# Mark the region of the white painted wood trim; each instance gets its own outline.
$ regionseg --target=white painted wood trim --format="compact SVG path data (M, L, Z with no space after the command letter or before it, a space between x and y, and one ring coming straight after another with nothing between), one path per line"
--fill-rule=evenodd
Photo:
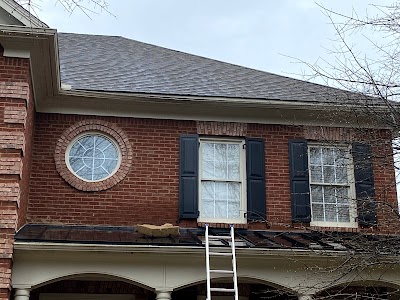
M28 50L17 49L9 48L4 48L4 53L2 54L6 57L22 58L29 59L30 57L30 51Z
M135 295L129 294L88 294L66 293L41 293L39 296L39 300L92 300L96 300L100 299L105 300L135 300Z
M200 215L197 222L223 223L230 224L246 224L247 220L245 214L247 211L247 199L246 172L246 152L244 146L246 141L242 138L236 138L214 137L202 137L198 140L200 141L200 145L198 149L199 155L199 174L198 178L199 192L199 208ZM240 183L240 205L239 218L233 219L203 218L201 213L203 209L202 206L202 181L208 180L202 178L202 156L201 158L203 143L213 143L232 144L239 144L240 154L239 158L240 162L240 178L237 180L228 180L214 179L215 182L233 182Z
M48 28L48 25L43 22L28 11L25 9L20 5L14 1L10 0L0 0L0 6L12 16L16 19L22 23L27 27L39 27Z

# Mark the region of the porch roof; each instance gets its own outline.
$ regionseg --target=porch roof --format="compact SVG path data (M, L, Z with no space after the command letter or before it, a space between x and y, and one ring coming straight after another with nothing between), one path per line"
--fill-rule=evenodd
M134 227L90 226L62 225L26 224L16 234L14 239L18 242L38 243L43 242L62 243L128 245L179 246L204 247L204 228L181 228L179 236L157 237L148 236L138 233ZM323 250L338 251L359 250L370 251L374 249L380 253L395 254L400 254L399 243L399 236L369 235L357 233L333 232L307 231L279 231L235 229L235 236L236 248L255 248L309 250ZM227 236L228 229L218 229L210 228L210 233L215 235ZM229 247L229 241L222 238L210 246Z

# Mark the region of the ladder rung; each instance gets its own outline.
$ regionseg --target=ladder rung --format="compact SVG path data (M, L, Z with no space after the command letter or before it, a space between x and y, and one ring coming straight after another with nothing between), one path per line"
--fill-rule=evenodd
M232 253L216 252L209 252L210 255L221 256L232 256Z
M221 288L211 288L209 289L213 292L235 292L235 289Z
M231 274L235 273L231 270L210 270L211 273L220 273Z
M209 235L208 238L211 239L231 239L231 236L213 236Z
M230 235L215 235L216 233L213 235L209 235L209 230L208 225L206 225L205 234L206 254L207 288L207 299L211 300L211 292L220 292L233 293L235 298L238 299L237 276L236 265L235 248L236 240L234 234L234 229L231 225L230 231ZM227 288L211 287L211 273L228 274L232 274L233 284L233 288ZM215 269L210 271L210 262L211 256L220 256L231 257L232 261L232 269L228 270L227 269L221 270ZM211 242L211 247L216 245L215 241L223 242L227 245L229 241L231 248L231 252L227 249L223 249L219 250L214 249L210 253L210 240Z

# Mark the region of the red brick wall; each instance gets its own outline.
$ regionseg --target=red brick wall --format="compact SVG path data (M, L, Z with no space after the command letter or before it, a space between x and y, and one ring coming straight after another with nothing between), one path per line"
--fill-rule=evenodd
M176 224L178 214L178 162L179 140L180 134L196 132L196 122L119 118L100 118L114 124L124 131L130 140L133 152L132 167L123 181L108 190L96 192L86 192L77 190L64 181L56 170L54 160L54 152L57 141L65 130L77 122L86 118L81 116L49 114L37 114L35 128L33 162L32 167L28 221L32 223L58 223L81 224L116 225L134 225L142 223L162 224L166 222Z
M0 229L0 299L9 299L13 246L13 239L16 229L25 222L29 184L30 151L31 147L30 139L33 130L32 121L34 108L31 93L30 80L29 59L7 58L2 55L4 49L0 48Z
M248 136L255 137L261 137L265 139L266 170L267 196L267 218L269 227L276 229L286 229L291 226L291 207L290 188L289 173L288 140L301 137L301 128L294 126L272 125L264 125L250 124L248 130Z
M250 124L218 126L201 122L165 120L101 117L49 114L37 114L36 118L33 151L33 159L29 200L28 222L34 223L110 225L132 226L142 223L160 224L167 223L178 224L178 170L179 138L181 134L195 133L210 127L214 134L236 135L240 131L246 132L247 136L264 138L266 143L267 212L267 223L259 223L249 224L248 228L259 229L279 229L298 228L302 225L291 223L291 211L288 156L288 139L301 138L306 135L304 128L297 126ZM56 170L54 160L55 145L64 131L77 122L88 118L100 119L114 124L125 132L130 141L133 149L132 167L124 180L108 190L96 192L86 192L77 190L64 181ZM377 173L377 189L393 180L393 169ZM180 226L197 226L196 221L182 221ZM392 199L396 195L391 191Z
M24 123L24 154L22 158L22 175L20 183L20 202L18 214L18 220L17 229L26 224L26 222L28 203L30 180L30 177L32 153L32 148L34 128L34 123L35 111L33 98L32 93L32 89L30 89L29 94L29 102L26 108L26 117ZM19 115L14 115L14 123L20 123L21 120Z
M133 150L133 157L131 170L123 181L106 191L94 192L85 192L77 190L64 181L56 171L54 161L54 151L57 141L65 130L86 117L73 115L37 114L36 119L28 220L32 223L53 223L109 225L122 225L131 226L142 223L162 224L167 222L175 225L178 221L178 172L179 138L180 134L197 133L196 123L189 121L158 120L119 118L99 118L120 127L130 139ZM298 127L290 126L262 125L250 124L246 128L248 136L266 138L267 199L268 221L275 229L289 226L291 222L288 156L288 140L300 136L301 131ZM267 228L266 224L252 224L250 228ZM196 222L182 222L181 226L196 226Z
M54 161L54 148L59 138L65 130L85 117L79 116L48 114L37 114L34 142L34 147L30 194L28 221L32 223L54 223L120 225L134 225L142 223L162 224L168 222L176 225L178 218L178 170L179 136L185 133L197 133L196 123L188 121L155 120L120 118L100 118L106 121L113 123L123 130L130 140L133 150L133 157L131 170L123 181L108 190L99 192L85 192L76 190L63 180L56 171ZM258 126L254 125L248 134L264 136L269 140L274 133L278 137L280 128L275 131L268 131L268 126ZM286 203L290 203L289 198L288 182L285 177L284 183L276 187L275 191L282 190L282 186L286 186ZM287 149L287 136L279 137L281 145ZM287 155L273 154L267 151L267 155L277 155L287 164ZM285 212L277 212L276 215L285 215L287 223L290 210ZM274 172L271 165L268 172Z
M370 137L374 155L373 160L374 179L376 199L378 206L377 213L379 225L378 230L384 233L400 233L400 221L398 213L398 201L396 191L396 179L394 169L394 160L390 133L385 131L380 131L373 135L369 135Z

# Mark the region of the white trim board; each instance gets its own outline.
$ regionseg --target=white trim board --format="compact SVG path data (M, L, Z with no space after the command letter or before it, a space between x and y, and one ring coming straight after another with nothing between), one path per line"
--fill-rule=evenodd
M67 293L41 293L39 296L39 300L92 300L96 300L100 299L105 300L135 300L135 295L129 294L89 294Z
M231 296L212 296L212 300L232 300L234 298L233 295ZM197 300L203 300L207 297L204 295L198 295L197 298ZM238 296L239 300L247 300L250 299L246 296Z
M30 12L14 1L12 0L0 0L0 7L4 9L7 12L14 18L20 22L27 27L31 27L48 28L48 25L46 24L36 17ZM8 25L12 25L14 24L10 24Z

